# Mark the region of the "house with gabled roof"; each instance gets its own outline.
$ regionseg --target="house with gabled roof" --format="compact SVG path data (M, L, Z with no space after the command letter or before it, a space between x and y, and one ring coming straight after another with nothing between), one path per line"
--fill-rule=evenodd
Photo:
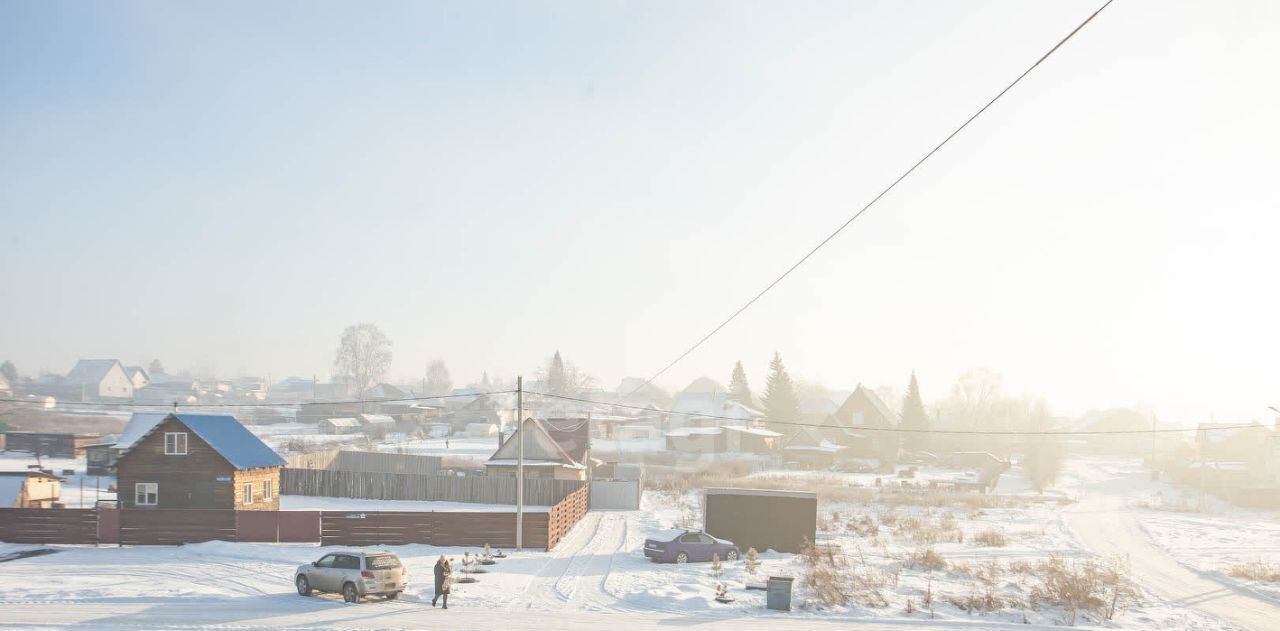
M892 411L874 391L859 384L839 408L828 419L821 433L827 441L846 447L845 455L886 460L895 460L898 450L898 438L892 430L899 425L898 415Z
M151 379L150 375L146 369L140 366L127 366L123 369L130 380L135 390L145 387L151 383Z
M148 429L129 446L122 450L116 462L118 494L122 508L135 509L161 508L198 509L279 510L280 469L286 461L231 415L186 414L182 412L169 414Z
M586 419L556 419L540 420L531 418L525 420L520 429L512 433L500 446L485 464L486 470L490 475L516 475L519 459L519 438L522 431L525 435L523 451L524 473L526 477L549 478L567 480L586 480L588 468L596 461L590 458L590 431Z
M81 359L72 369L61 382L60 388L64 397L86 400L111 399L129 399L134 397L134 386L121 363L115 359Z

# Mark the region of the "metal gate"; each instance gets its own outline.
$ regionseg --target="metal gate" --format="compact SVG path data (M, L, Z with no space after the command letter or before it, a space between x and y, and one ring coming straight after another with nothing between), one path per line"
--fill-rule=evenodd
M590 510L638 510L641 496L640 481L636 480L595 480L591 482L590 499Z

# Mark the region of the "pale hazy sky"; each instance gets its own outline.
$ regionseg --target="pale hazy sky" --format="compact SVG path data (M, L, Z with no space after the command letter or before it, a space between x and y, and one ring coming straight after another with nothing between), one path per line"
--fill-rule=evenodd
M621 376L646 376L664 365L825 235L1097 7L1098 1L882 2L175 3L0 2L0 354L27 372L68 370L78 357L160 358L172 369L213 364L221 373L327 374L343 326L376 321L394 341L396 376L420 376L428 360L443 357L460 383L490 373L529 373L555 349L612 387ZM1280 402L1280 80L1280 3L1117 0L1097 21L805 267L662 381L676 387L703 373L726 382L734 360L742 358L758 390L775 348L797 376L834 386L903 385L915 368L927 399L941 398L959 373L975 365L996 367L1012 389L1041 392L1064 414L1099 406L1148 403L1169 421L1266 418L1265 405Z

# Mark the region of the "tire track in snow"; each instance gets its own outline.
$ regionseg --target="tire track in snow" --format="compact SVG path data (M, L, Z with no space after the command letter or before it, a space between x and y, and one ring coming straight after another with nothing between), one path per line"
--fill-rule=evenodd
M550 554L551 558L530 582L518 600L513 603L512 608L519 609L545 609L552 604L563 604L567 599L561 596L557 587L559 582L571 568L577 556L594 543L601 524L601 513L589 511L582 521L578 523Z

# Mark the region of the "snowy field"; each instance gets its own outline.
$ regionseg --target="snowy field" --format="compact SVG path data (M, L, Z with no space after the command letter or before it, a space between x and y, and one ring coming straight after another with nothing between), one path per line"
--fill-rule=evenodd
M1132 629L1214 629L1269 628L1249 621L1280 619L1280 602L1219 593L1223 585L1240 584L1222 572L1227 562L1277 558L1280 534L1274 514L1238 510L1220 514L1193 514L1150 509L1154 498L1179 498L1185 491L1151 480L1136 462L1080 457L1069 462L1056 489L1033 494L1017 466L1005 475L997 495L962 494L948 499L899 491L875 496L874 474L784 471L753 475L742 482L821 489L818 542L842 557L834 578L853 587L843 603L822 602L806 557L762 551L760 568L750 573L742 560L724 563L722 574L714 577L711 564L653 564L642 556L643 540L652 533L702 522L698 491L647 491L640 512L591 512L552 552L523 551L489 568L478 583L458 586L450 608L474 612L458 619L460 629L519 623L521 628L562 628L572 619L585 627L658 628L680 623L747 630L778 624L835 628L854 622L874 628L1043 628L1070 623L1070 611L1041 597L1045 563L1077 567L1091 559L1113 559L1128 553L1166 558L1169 566L1135 563L1126 575L1136 589L1124 595L1112 620L1081 610L1075 626ZM172 628L180 610L182 626L284 627L289 625L419 627L430 621L430 567L440 553L459 559L466 548L391 547L409 567L411 587L402 601L363 603L368 615L354 615L334 596L303 598L292 592L292 569L321 556L327 549L304 544L210 544L144 548L53 546L54 554L0 562L0 626L27 628L42 615L51 623ZM286 510L512 510L510 506L284 496ZM764 611L764 592L746 589L772 575L795 576L794 611L788 614ZM439 439L395 445L428 453L493 450L489 439L451 440L447 451ZM14 453L0 459L0 467L21 471L28 458ZM735 602L724 604L715 601L717 582L724 582ZM0 544L0 557L37 547ZM1271 585L1249 585L1254 592L1280 598ZM57 470L83 464L47 461Z

